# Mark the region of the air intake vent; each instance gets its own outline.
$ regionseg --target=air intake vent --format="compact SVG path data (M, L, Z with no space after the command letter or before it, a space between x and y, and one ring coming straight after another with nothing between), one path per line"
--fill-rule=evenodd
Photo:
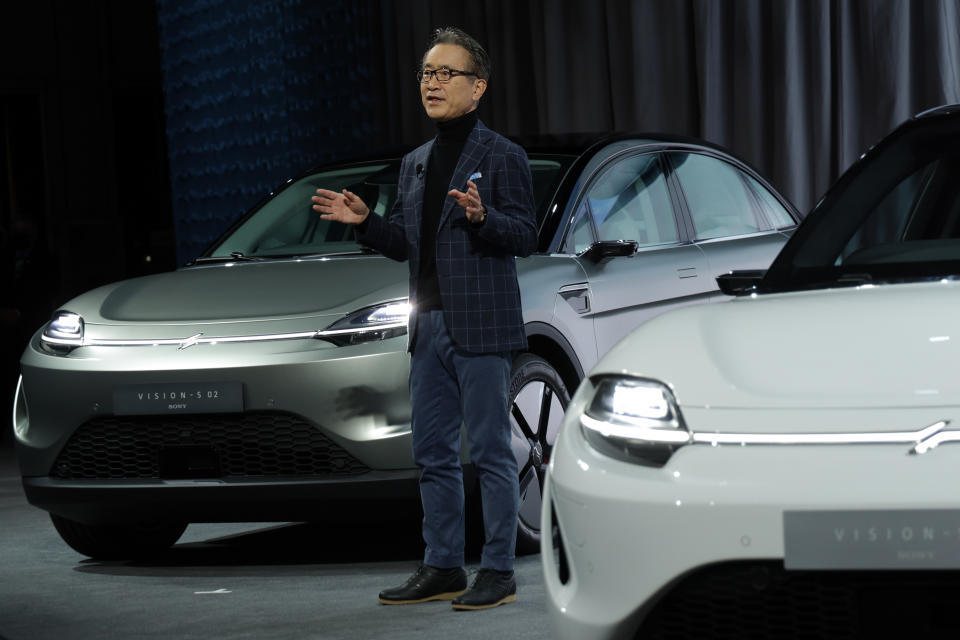
M55 462L51 476L64 479L181 478L190 477L193 469L197 478L219 477L232 478L267 476L287 477L296 476L351 476L366 473L369 469L300 416L278 412L251 412L240 414L209 414L201 415L100 417L83 424L73 435Z
M737 562L708 566L687 576L657 603L634 637L646 640L675 640L693 638L700 640L738 640L757 639L798 640L889 638L960 638L960 620L956 615L956 604L960 599L960 571L786 571L779 562Z

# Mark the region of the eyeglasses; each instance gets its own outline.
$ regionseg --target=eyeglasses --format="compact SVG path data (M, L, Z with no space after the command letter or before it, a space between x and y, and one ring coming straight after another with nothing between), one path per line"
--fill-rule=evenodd
M443 68L432 70L418 70L417 75L418 82L425 83L430 81L431 77L435 77L438 82L442 83L446 83L456 76L476 76L476 73L455 69Z

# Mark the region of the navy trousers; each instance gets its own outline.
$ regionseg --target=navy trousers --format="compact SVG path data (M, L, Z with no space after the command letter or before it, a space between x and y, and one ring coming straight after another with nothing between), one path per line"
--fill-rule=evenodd
M482 497L485 538L480 567L504 571L513 570L516 539L519 496L517 464L512 449L509 415L510 353L476 354L458 349L452 342L444 322L442 311L427 311L417 317L417 338L411 361L410 387L412 411L413 457L421 472L419 484L424 513L422 532L426 546L424 563L439 568L461 567L464 563L464 488L460 461L461 423L465 425L470 459L476 469Z

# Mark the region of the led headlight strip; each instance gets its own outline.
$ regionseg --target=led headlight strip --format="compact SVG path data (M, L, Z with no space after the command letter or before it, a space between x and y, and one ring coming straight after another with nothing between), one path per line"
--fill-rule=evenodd
M84 328L84 321L80 315L69 311L60 310L56 312L41 334L41 339L45 342L55 345L70 346L78 346L83 344Z
M47 326L41 336L42 342L61 347L102 346L116 347L177 346L182 350L198 344L214 345L224 343L253 342L305 339L326 339L339 345L354 344L384 339L407 334L407 321L411 308L406 300L399 300L358 310L339 320L326 329L301 332L268 334L227 336L206 336L202 333L183 338L143 339L108 339L84 337L84 322L78 314L62 311L57 313Z
M951 421L945 419L913 431L786 433L703 432L688 429L671 390L664 384L654 380L613 376L597 378L593 398L579 420L588 440L598 448L617 457L648 464L662 465L680 447L691 444L724 445L833 445L856 444L901 444L910 446L909 454L923 454L944 443L960 441L960 430L948 429Z
M593 396L580 419L584 435L594 447L612 457L653 466L661 466L667 462L675 450L690 442L691 434L685 427L681 413L672 392L666 385L654 380L638 378L608 376L594 379L595 387Z

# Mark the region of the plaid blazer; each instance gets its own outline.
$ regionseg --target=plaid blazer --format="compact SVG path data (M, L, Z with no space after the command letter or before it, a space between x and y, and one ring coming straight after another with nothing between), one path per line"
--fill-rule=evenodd
M531 174L525 150L489 129L479 119L468 137L451 180L450 188L465 191L468 178L479 172L480 177L474 179L487 214L484 224L478 227L471 224L453 197L448 197L442 210L436 241L437 272L445 322L455 344L470 352L501 352L527 349L527 342L523 322L519 287L514 256L527 256L536 249L537 237ZM358 234L358 240L393 259L409 263L411 304L416 305L425 171L433 144L432 140L404 156L400 167L397 200L387 219L372 214L363 233ZM409 348L414 345L416 337L416 312L410 317Z

